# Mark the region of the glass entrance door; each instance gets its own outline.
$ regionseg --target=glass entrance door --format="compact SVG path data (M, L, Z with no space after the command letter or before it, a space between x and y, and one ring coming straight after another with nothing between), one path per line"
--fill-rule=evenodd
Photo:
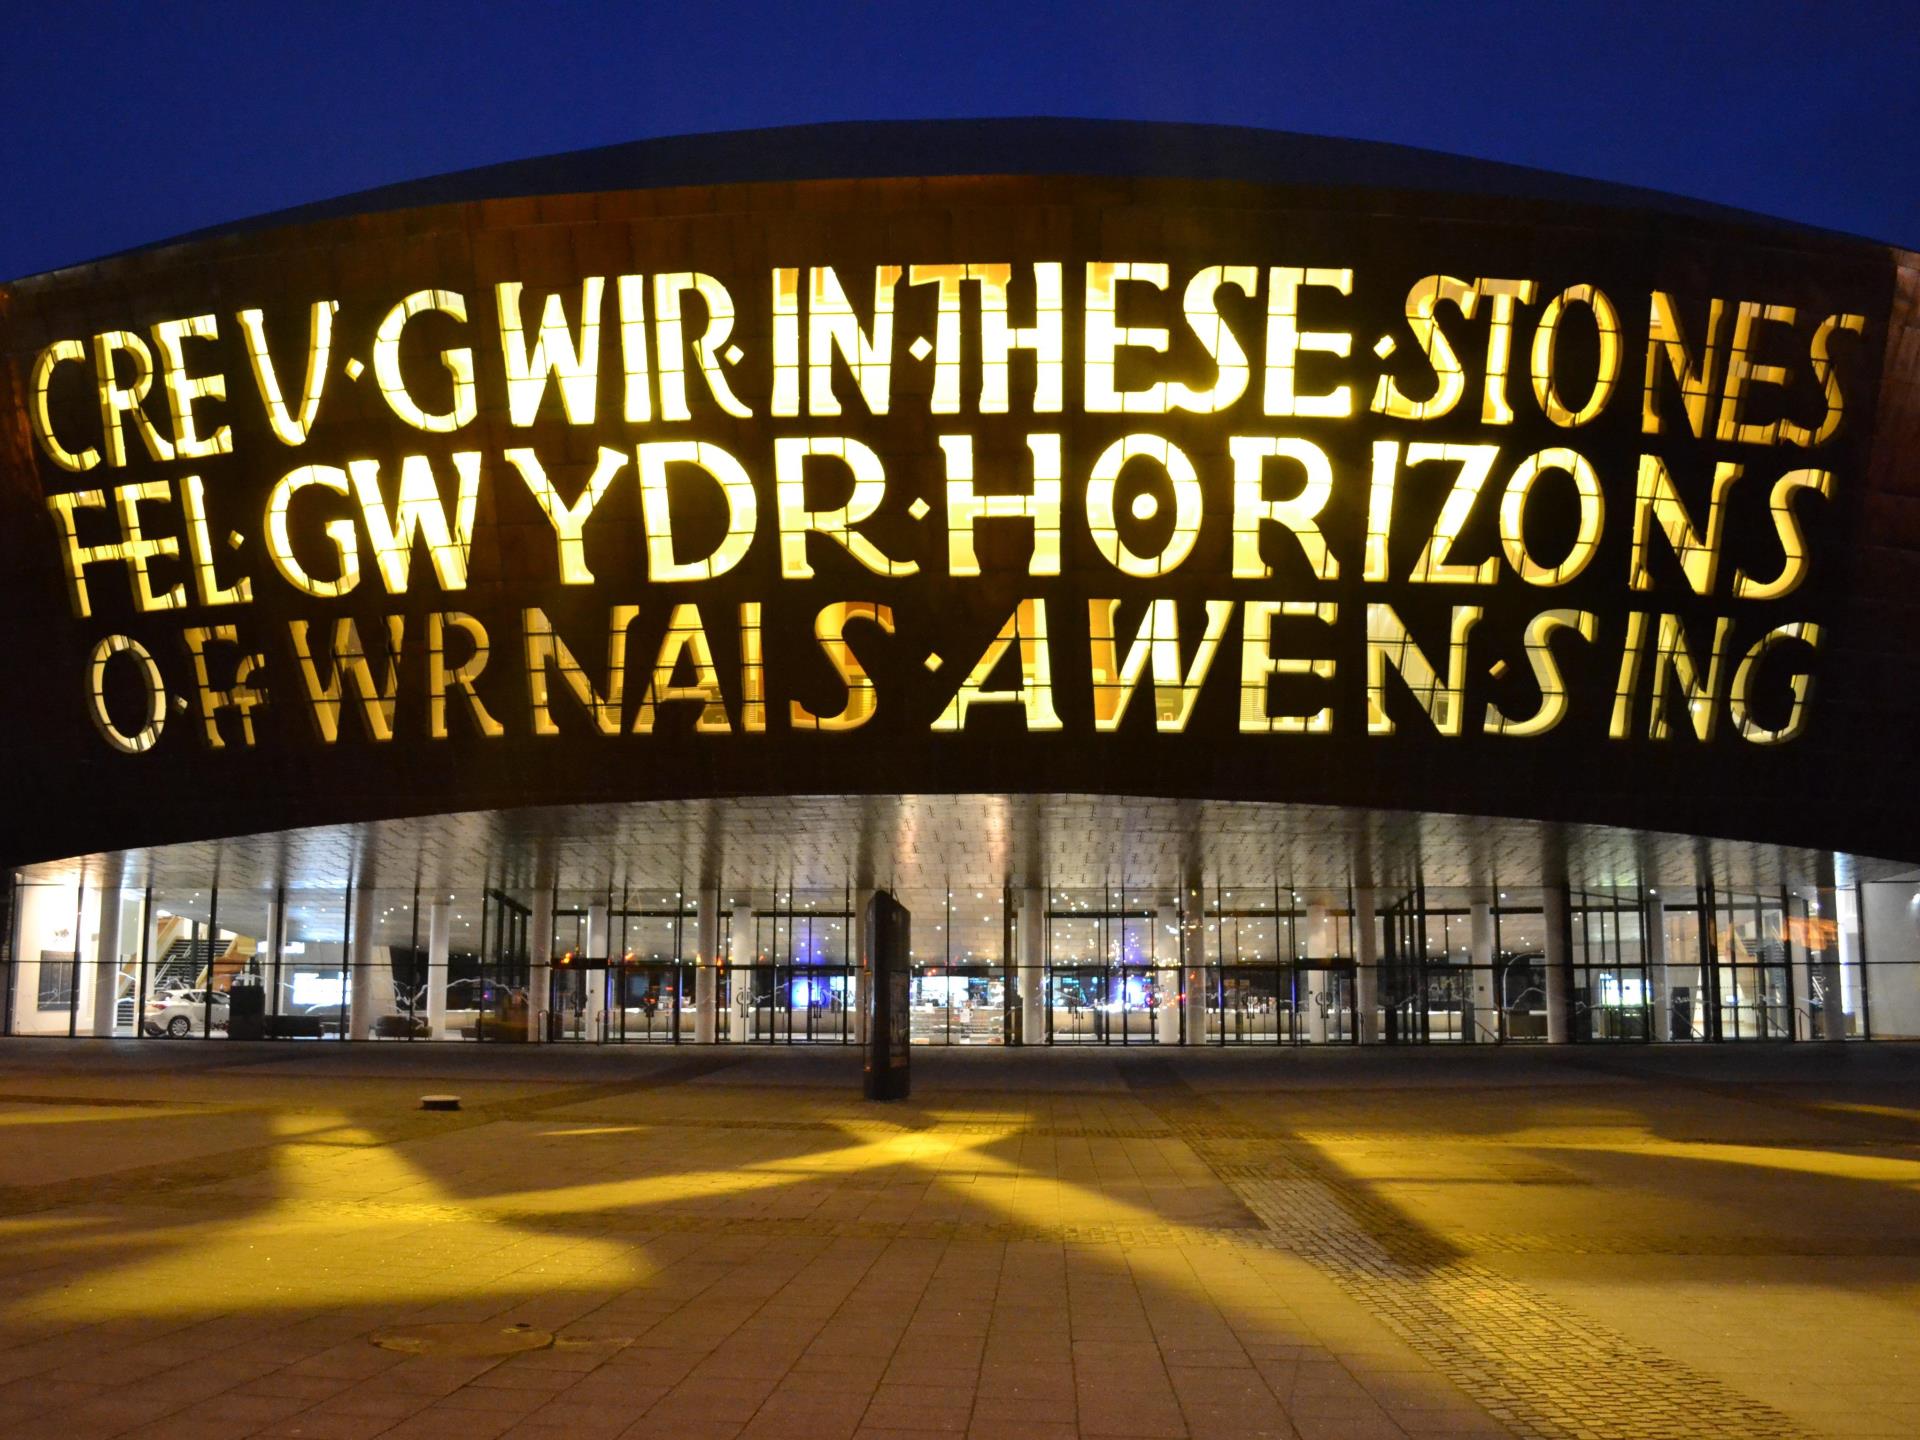
M1427 1038L1427 1011L1424 981L1424 928L1419 903L1415 895L1410 896L1382 912L1382 949L1379 957L1378 986L1382 1017L1382 1038L1387 1044L1421 1042Z
M1753 893L1715 896L1715 959L1713 974L1720 1040L1791 1040L1794 1000L1792 977L1793 946L1781 898Z
M1443 959L1422 965L1421 987L1425 1012L1423 1023L1425 1039L1430 1042L1459 1042L1469 1037L1474 1001L1473 975L1469 967L1451 965Z
M583 1042L596 1038L589 1033L588 998L592 987L600 981L603 973L577 964L557 964L550 973L549 995L547 999L547 1039L557 1041Z
M1356 983L1354 966L1350 961L1325 968L1318 964L1302 964L1295 967L1293 980L1296 997L1294 1043L1353 1043L1357 1035Z
M1209 972L1215 982L1209 1000L1208 1028L1210 1041L1221 1044L1278 1044L1295 1042L1296 1009L1291 966L1238 964Z
M1047 987L1048 1009L1048 1042L1054 1044L1105 1044L1108 1039L1108 978L1106 965L1059 965L1051 968Z
M1181 1043L1182 998L1178 969L1129 965L1076 964L1049 967L1049 1043L1137 1045Z
M1050 910L1046 993L1048 1043L1137 1045L1182 1043L1183 995L1180 929L1170 894L1147 892L1142 898L1154 903L1111 905L1108 894L1099 895L1100 905L1086 903Z
M1208 971L1212 982L1208 998L1207 1043L1226 1045L1294 1045L1351 1043L1355 1033L1353 962L1331 959L1290 964L1231 964Z
M844 897L802 899L792 891L776 896L776 909L754 912L753 963L730 971L731 1018L734 1038L761 1043L854 1043L857 1035L856 1010L858 995L852 952L853 917Z
M675 1043L680 1030L682 1012L688 1003L683 967L674 964L629 962L616 962L606 969L605 1039L614 1043Z
M499 891L488 891L483 916L484 945L480 977L475 987L476 1037L482 1041L525 1041L529 1035L529 948L530 907Z
M853 970L845 965L775 963L733 969L729 974L731 985L731 1026L745 1026L745 1034L729 1037L759 1043L853 1043L856 1034L854 1008L857 995Z
M1176 1044L1180 1042L1181 1002L1180 971L1172 968L1151 968L1140 965L1125 965L1115 968L1109 980L1109 1041L1124 1044Z
M1637 891L1588 893L1575 896L1571 915L1573 975L1571 1028L1574 1039L1585 1041L1644 1041L1651 1038L1653 996L1646 963L1644 904Z

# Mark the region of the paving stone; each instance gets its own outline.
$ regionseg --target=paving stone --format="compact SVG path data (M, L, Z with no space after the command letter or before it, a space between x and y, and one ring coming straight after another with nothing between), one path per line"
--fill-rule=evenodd
M1905 1435L1920 1433L1919 1317L1920 1056L1640 1052L1048 1055L929 1056L916 1100L882 1109L852 1098L842 1055L478 1056L432 1047L350 1046L227 1069L220 1046L180 1047L183 1068L101 1062L122 1048L0 1042L0 1117L30 1109L45 1147L0 1153L0 1433L65 1440L242 1434L309 1440L796 1436L1180 1437ZM553 1329L557 1344L504 1362L433 1364L373 1349L365 1337L381 1327L460 1321ZM474 1097L459 1115L422 1116L412 1104L429 1074Z

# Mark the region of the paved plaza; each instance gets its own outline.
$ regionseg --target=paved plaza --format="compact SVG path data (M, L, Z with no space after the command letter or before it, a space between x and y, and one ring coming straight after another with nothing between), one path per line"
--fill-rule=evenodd
M913 1101L882 1107L858 1099L858 1055L842 1050L559 1049L5 1041L0 1055L0 1415L8 1437L308 1437L312 1440L610 1440L614 1437L1013 1437L1910 1436L1920 1432L1920 1050L1913 1047L1272 1052L917 1052ZM459 1093L458 1114L419 1110L428 1092Z

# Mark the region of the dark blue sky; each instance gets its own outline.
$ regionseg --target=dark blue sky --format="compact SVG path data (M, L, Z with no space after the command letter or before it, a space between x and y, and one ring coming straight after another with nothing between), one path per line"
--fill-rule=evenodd
M6 143L0 277L26 274L263 211L472 165L657 135L836 119L1048 114L1224 122L1402 142L1669 190L1920 247L1920 5L1884 3L1442 4L1051 4L1044 0L824 5L735 3L486 5L334 0L316 6L75 3L19 6L0 37Z

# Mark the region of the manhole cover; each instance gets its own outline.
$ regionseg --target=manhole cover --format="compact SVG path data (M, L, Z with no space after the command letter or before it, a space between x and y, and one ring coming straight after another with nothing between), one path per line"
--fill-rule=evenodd
M502 1325L497 1322L463 1322L414 1325L376 1332L369 1337L372 1344L387 1350L416 1355L464 1356L499 1356L548 1348L555 1342L552 1333L522 1325Z

